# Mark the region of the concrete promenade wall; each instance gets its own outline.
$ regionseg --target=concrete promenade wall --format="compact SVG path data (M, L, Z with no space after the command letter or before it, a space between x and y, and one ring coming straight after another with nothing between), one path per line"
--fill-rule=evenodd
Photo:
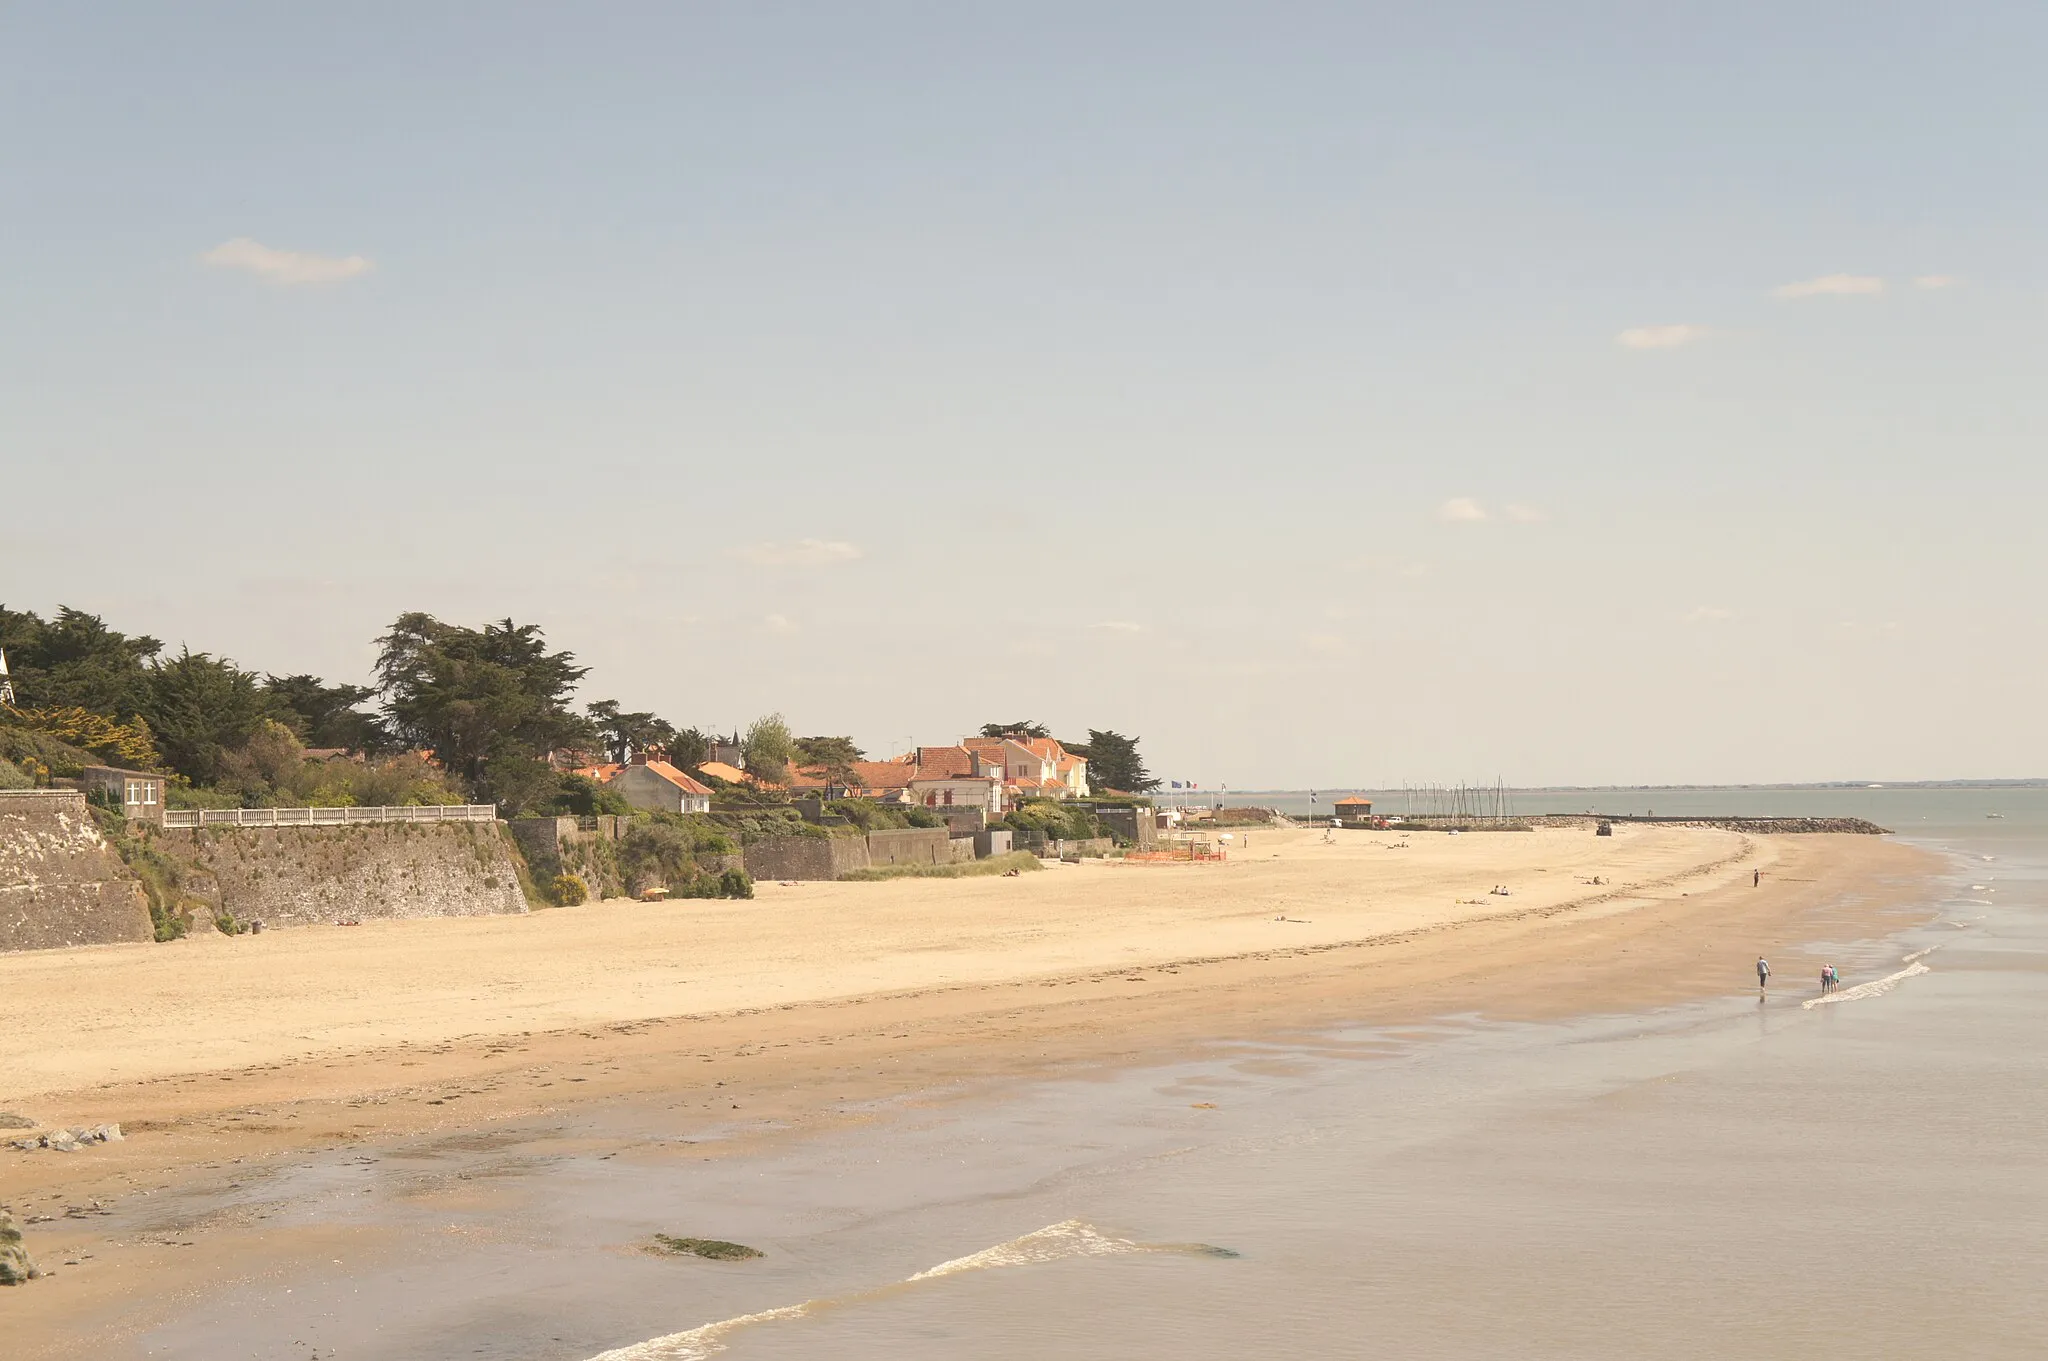
M406 919L524 913L528 908L515 874L505 831L495 823L388 823L325 827L220 827L164 831L153 838L154 848L179 866L179 890L199 921L224 911L240 922L276 927L337 920Z
M0 952L155 939L146 900L139 883L99 833L81 792L74 790L0 791Z
M743 856L746 872L756 880L808 881L831 880L851 871L868 868L871 863L865 839L857 837L825 837L789 836L764 838L744 846Z
M870 863L875 866L945 864L953 859L950 847L951 833L946 827L878 830L868 833L866 838Z
M745 846L744 857L746 871L758 880L831 880L856 870L889 865L945 865L972 854L957 851L947 828L882 829L859 837L769 837ZM963 844L971 848L972 842L962 837Z

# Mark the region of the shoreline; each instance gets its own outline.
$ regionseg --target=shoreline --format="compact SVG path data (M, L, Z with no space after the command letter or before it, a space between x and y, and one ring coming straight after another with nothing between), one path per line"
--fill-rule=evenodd
M1423 1023L1444 1016L1540 1020L1624 1012L1744 991L1742 973L1761 948L1788 981L1820 960L1802 942L1879 939L1924 919L1931 905L1922 889L1948 866L1943 856L1879 838L1727 836L1689 846L1676 872L1598 890L1533 894L1524 906L1406 919L1384 910L1389 930L1277 943L1254 950L1180 952L1169 934L1141 961L1117 964L1098 949L1086 968L976 978L972 968L925 966L922 986L690 1014L628 1017L553 1030L427 1037L353 1052L264 1053L262 1063L139 1075L62 1095L66 1110L125 1121L133 1137L77 1155L0 1153L0 1204L121 1204L138 1193L160 1196L173 1240L199 1247L94 1232L92 1212L33 1227L30 1248L44 1261L95 1253L90 1264L10 1294L26 1358L74 1344L88 1318L108 1347L177 1290L222 1284L327 1237L208 1221L217 1196L202 1183L307 1150L459 1135L478 1127L544 1119L566 1128L589 1124L609 1104L664 1100L700 1156L733 1156L875 1118L888 1101L927 1103L1077 1068L1124 1066L1338 1023ZM1156 871L1097 867L1033 876L1148 875ZM175 1225L208 1223L203 1239L178 1239ZM1766 888L1752 889L1752 866L1767 866Z

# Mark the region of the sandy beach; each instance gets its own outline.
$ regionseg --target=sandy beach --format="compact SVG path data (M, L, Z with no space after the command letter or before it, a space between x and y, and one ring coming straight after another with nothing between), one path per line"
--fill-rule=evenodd
M1578 828L1467 836L1261 830L1223 865L1061 866L1014 878L761 886L753 902L603 903L512 918L377 923L0 957L0 1105L50 1125L119 1120L130 1138L76 1154L0 1152L0 1205L57 1217L31 1231L38 1258L81 1262L8 1297L20 1357L54 1356L88 1331L110 1349L178 1292L332 1246L207 1217L200 1199L182 1212L204 1231L115 1237L94 1228L95 1212L141 1192L169 1198L219 1172L289 1153L476 1127L659 1094L683 1120L718 1126L730 1151L862 1119L859 1102L1194 1048L1205 1042L1348 1020L1398 1020L1457 1014L1531 1018L1630 1009L1744 989L1754 954L1769 951L1787 987L1819 967L1804 942L1868 938L1915 920L1939 858L1880 837L1756 837L1699 828L1626 827L1609 839Z

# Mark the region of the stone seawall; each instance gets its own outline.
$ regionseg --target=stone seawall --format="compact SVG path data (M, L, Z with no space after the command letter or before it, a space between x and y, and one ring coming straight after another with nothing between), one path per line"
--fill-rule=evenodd
M866 839L859 837L776 836L758 840L746 845L743 853L746 872L756 880L809 881L832 880L852 871L867 868L871 864Z
M1851 817L1717 817L1571 814L1567 815L1540 815L1519 819L1531 826L1556 827L1592 826L1602 822L1663 826L1711 828L1755 835L1788 834L1832 834L1887 835L1890 830L1864 819Z
M0 791L0 952L155 939L147 902L140 885L99 832L82 794L74 790Z
M151 847L178 866L178 889L198 920L225 914L240 923L275 927L342 920L403 919L524 913L528 907L517 880L505 832L497 823L365 823L330 827L217 827L159 832Z
M884 829L870 832L865 836L870 866L913 865L938 865L951 863L951 832L947 827L933 828Z

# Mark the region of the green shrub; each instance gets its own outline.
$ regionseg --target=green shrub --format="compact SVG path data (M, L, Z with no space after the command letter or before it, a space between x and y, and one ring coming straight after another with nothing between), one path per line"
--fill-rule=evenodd
M33 787L34 781L10 760L0 756L0 789L21 789Z
M1102 836L1102 830L1099 822L1086 807L1048 799L1030 800L1003 818L1000 825L1014 830L1039 832L1050 838L1065 839L1083 839Z
M562 873L555 876L551 883L552 900L558 905L568 907L581 905L588 900L588 890L586 884L579 876L569 873Z
M752 878L744 869L735 867L724 870L718 878L719 896L731 899L752 899L754 895L754 887Z

